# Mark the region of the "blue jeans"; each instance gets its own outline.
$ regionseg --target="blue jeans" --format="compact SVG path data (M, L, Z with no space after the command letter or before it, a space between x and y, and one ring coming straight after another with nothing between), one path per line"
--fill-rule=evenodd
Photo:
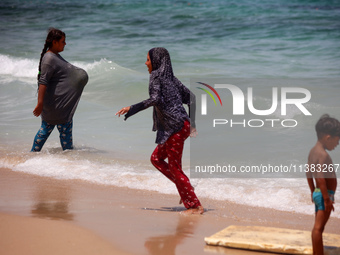
M44 144L52 132L55 126L55 125L48 124L48 123L43 120L42 121L41 127L39 130L36 135L34 139L34 142L31 151L33 152L37 152L41 150ZM60 139L61 145L63 150L69 149L73 149L72 133L73 121L71 120L72 121L62 124L58 124L57 127L59 131L60 135Z

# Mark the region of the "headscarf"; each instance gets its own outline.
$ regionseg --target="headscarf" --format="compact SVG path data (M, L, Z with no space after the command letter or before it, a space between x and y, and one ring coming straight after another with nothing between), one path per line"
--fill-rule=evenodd
M151 62L152 66L152 70L150 78L152 80L156 77L163 79L161 80L166 79L173 80L174 75L173 72L171 61L169 53L165 48L159 47L157 48L153 48L149 51L149 55Z

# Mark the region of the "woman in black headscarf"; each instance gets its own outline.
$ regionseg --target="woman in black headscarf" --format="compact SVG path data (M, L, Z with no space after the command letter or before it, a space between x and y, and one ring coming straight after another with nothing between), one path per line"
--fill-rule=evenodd
M153 165L176 185L182 202L187 209L186 213L191 214L202 214L204 210L193 189L188 178L182 170L182 164L181 164L184 142L191 133L192 137L196 134L195 123L195 95L174 76L169 53L165 48L153 48L148 52L146 64L150 73L149 88L149 98L137 104L123 108L115 114L119 116L125 114L125 120L136 113L153 105L153 131L157 131L156 142L158 145L151 156L151 161ZM190 119L182 104L187 104L192 114ZM164 161L168 157L168 162Z

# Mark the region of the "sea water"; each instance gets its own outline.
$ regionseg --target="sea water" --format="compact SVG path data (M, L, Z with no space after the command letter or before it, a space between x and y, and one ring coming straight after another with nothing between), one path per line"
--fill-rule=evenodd
M226 141L225 161L234 164L258 165L263 164L305 164L310 149L316 142L314 124L324 112L340 119L340 104L338 99L340 75L340 5L339 1L295 0L261 1L257 0L219 1L185 1L89 0L76 1L72 0L44 1L2 0L0 4L1 33L0 54L0 166L23 172L60 179L78 179L101 184L156 191L162 193L177 194L175 186L150 165L149 158L155 146L155 134L152 130L152 108L141 112L125 121L114 114L120 109L148 98L148 73L145 63L148 50L154 47L164 47L169 50L175 75L197 95L197 103L201 103L201 94L193 80L209 81L216 78L230 83L231 79L247 79L249 85L239 86L245 93L252 80L263 79L253 87L257 106L270 107L272 87L290 86L307 88L311 93L311 99L304 105L313 115L305 116L296 106L288 110L287 118L298 120L299 125L295 128L280 127L244 128L219 127L224 129L223 137L204 132L197 126L198 136L192 139L213 139ZM66 33L66 46L61 55L69 62L86 70L90 79L86 86L74 117L74 150L62 152L59 142L58 131L54 130L40 153L30 153L34 137L40 126L42 119L34 117L32 113L37 101L37 75L40 56L49 26L59 28ZM222 178L192 178L192 183L199 197L216 199L227 205L228 201L244 204L312 214L313 208L307 183L304 178L230 178L225 174ZM183 162L184 171L190 175L190 139L185 143ZM330 154L336 164L340 163L339 152L336 148ZM232 99L224 95L223 101L231 105ZM248 120L255 117L248 112L243 117ZM225 118L229 120L234 117L227 113ZM211 157L208 152L201 159ZM274 116L280 118L279 113L275 111ZM340 217L337 209L333 215ZM202 114L198 107L197 114Z

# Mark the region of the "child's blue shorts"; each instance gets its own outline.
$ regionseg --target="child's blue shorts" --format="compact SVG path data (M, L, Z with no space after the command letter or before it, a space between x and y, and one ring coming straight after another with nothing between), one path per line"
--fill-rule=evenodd
M325 210L324 200L320 189L318 188L316 188L313 193L313 200L315 204L315 212L317 212L319 210ZM334 196L335 192L331 190L328 190L329 197L334 203Z

